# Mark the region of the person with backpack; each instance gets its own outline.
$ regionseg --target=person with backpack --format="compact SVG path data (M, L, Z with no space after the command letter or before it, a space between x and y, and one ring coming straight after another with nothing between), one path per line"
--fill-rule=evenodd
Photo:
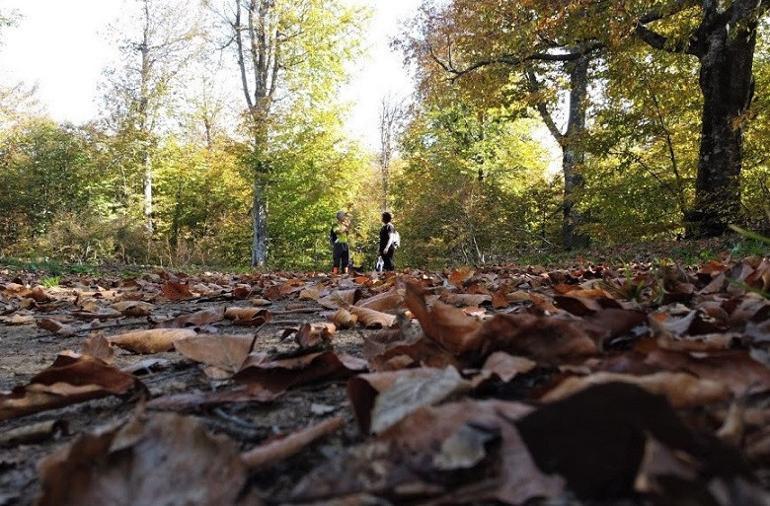
M330 241L333 252L333 273L348 273L350 260L349 253L348 234L350 229L350 225L346 211L339 211L336 215L336 223L331 227L330 234Z
M400 245L400 237L392 221L392 214L385 211L382 215L382 221L383 225L380 230L379 237L379 254L382 261L381 269L376 270L395 271L394 257L395 251Z

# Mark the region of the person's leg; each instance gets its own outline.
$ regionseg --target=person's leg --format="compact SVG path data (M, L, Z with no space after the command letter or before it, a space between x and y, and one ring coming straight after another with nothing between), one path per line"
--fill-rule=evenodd
M350 258L349 255L349 248L345 247L341 255L341 259L340 272L348 273L349 271Z
M384 266L384 270L387 271L393 271L395 270L394 259L394 253L393 251L389 251L388 253L383 255Z
M342 249L340 244L335 244L333 251L333 271L331 272L336 273L340 272L340 265L342 261Z

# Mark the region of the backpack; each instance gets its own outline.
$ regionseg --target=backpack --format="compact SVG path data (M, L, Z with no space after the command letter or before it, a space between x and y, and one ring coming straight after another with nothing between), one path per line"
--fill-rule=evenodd
M331 248L334 249L334 246L337 240L337 235L334 230L334 226L333 225L330 229L330 233L329 238Z
M392 244L395 249L398 249L400 246L401 240L399 232L394 230L393 237L393 244Z

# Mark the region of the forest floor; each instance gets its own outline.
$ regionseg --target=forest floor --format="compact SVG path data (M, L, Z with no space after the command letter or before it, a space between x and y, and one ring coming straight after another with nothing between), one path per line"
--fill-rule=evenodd
M725 255L687 267L664 261L612 265L573 261L558 268L509 265L428 272L409 270L390 275L331 276L321 273L186 274L159 269L127 275L117 271L50 277L45 272L0 268L0 504L449 504L454 503L645 504L769 504L770 475L770 259L758 257L738 258Z

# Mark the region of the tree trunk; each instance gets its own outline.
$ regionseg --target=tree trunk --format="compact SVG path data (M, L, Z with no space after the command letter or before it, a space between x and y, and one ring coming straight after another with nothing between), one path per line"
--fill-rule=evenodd
M146 147L143 156L143 161L144 175L143 182L145 226L150 235L154 233L153 212L153 176L152 163L149 151Z
M252 267L261 267L265 265L267 258L267 206L265 192L258 173L255 177L253 189L252 218L253 239L252 242L252 258L251 263Z
M742 165L742 152L744 116L753 99L754 83L752 72L753 58L756 41L756 25L741 28L728 25L710 33L700 60L700 85L704 100L702 115L702 128L696 186L696 196L693 209L688 213L688 237L712 237L722 235L731 223L741 222L740 176Z
M562 235L563 245L566 250L585 247L589 244L589 237L580 232L579 228L583 222L582 214L575 208L576 200L584 185L584 177L581 172L585 159L585 154L582 137L585 132L587 97L589 57L583 56L573 62L567 63L570 79L570 93L569 114L566 134L562 136L560 142L563 153L562 165L564 178L563 215Z

